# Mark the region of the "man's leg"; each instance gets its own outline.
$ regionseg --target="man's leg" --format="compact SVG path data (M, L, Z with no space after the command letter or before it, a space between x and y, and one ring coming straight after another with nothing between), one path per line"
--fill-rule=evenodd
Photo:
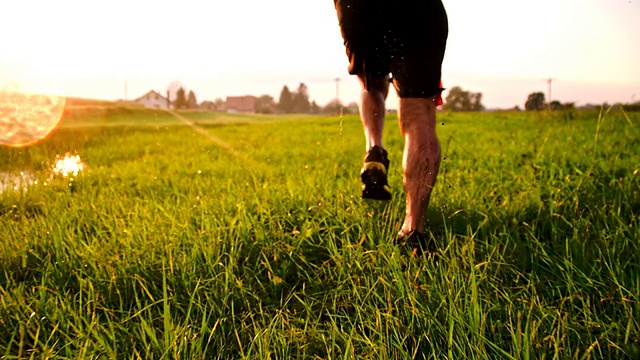
M358 77L362 85L362 89L360 107L360 114L364 129L366 141L366 152L375 146L383 148L382 141L382 133L384 125L385 111L385 101L388 94L388 90L389 86L388 77L370 78L367 83L369 90L365 85L365 81L364 76L360 75Z
M392 33L391 56L390 65L394 80L394 85L400 98L399 115L399 123L405 142L403 161L403 179L406 195L406 212L404 221L398 235L399 242L411 246L415 252L432 252L436 250L435 243L429 241L424 234L426 215L432 190L435 184L440 162L440 147L436 134L436 102L441 93L441 67L444 56L448 34L448 22L446 12L440 0L422 1L399 1L390 19L396 19L389 25Z
M378 76L365 78L363 75L358 75L362 88L360 107L360 113L366 140L366 154L361 174L361 179L363 184L362 191L362 197L366 199L381 200L391 200L391 194L387 179L389 164L387 153L382 144L382 134L384 125L385 111L385 102L389 87L388 76Z
M413 230L423 234L426 212L432 190L435 184L440 162L440 146L436 134L436 105L432 98L400 98L399 123L405 142L403 161L403 181L406 193L406 213L404 222L400 231L399 236L409 235Z

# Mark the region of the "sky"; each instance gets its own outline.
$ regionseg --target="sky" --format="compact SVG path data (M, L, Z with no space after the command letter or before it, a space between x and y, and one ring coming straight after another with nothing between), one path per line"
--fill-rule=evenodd
M61 93L68 96L111 100L136 98L153 89L164 94L171 81L179 81L201 101L236 95L270 95L277 99L284 84L294 91L302 81L308 86L311 100L323 105L339 96L343 103L358 101L360 91L357 80L347 73L347 61L334 7L330 0L220 0L198 1L129 0L95 1L0 0L0 89ZM548 93L548 79L552 79L552 99L575 104L640 101L640 0L541 0L535 1L507 0L443 0L448 15L450 31L443 66L444 87L459 86L466 90L483 93L483 104L488 108L523 107L528 94L538 91ZM397 107L397 98L391 91L387 107Z

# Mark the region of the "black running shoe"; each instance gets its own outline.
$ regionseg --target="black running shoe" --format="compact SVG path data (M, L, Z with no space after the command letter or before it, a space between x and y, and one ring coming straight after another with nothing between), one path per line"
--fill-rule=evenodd
M391 193L387 181L387 171L389 166L389 162L386 150L379 146L375 146L370 149L365 157L363 167L361 171L361 179L363 184L362 189L362 198L366 199L381 200L391 200Z
M408 248L411 252L411 256L420 256L423 254L427 254L432 255L436 253L436 248L434 243L430 240L423 234L419 232L414 230L407 234L399 234L397 239L397 243L401 246Z

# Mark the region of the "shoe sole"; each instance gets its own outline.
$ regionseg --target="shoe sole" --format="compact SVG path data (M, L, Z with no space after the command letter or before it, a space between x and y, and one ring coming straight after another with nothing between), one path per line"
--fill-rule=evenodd
M391 192L389 187L387 184L387 172L383 163L372 161L370 162L366 162L363 167L361 173L361 179L363 184L362 191L362 198L376 200L391 200Z

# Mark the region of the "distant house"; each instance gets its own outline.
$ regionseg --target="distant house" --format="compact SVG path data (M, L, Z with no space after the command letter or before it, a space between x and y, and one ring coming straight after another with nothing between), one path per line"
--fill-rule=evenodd
M256 97L248 95L246 96L228 96L226 99L226 111L230 113L255 113L256 103Z
M161 95L157 92L152 90L144 95L134 100L134 102L141 104L149 108L153 108L170 109L170 101L165 97Z

